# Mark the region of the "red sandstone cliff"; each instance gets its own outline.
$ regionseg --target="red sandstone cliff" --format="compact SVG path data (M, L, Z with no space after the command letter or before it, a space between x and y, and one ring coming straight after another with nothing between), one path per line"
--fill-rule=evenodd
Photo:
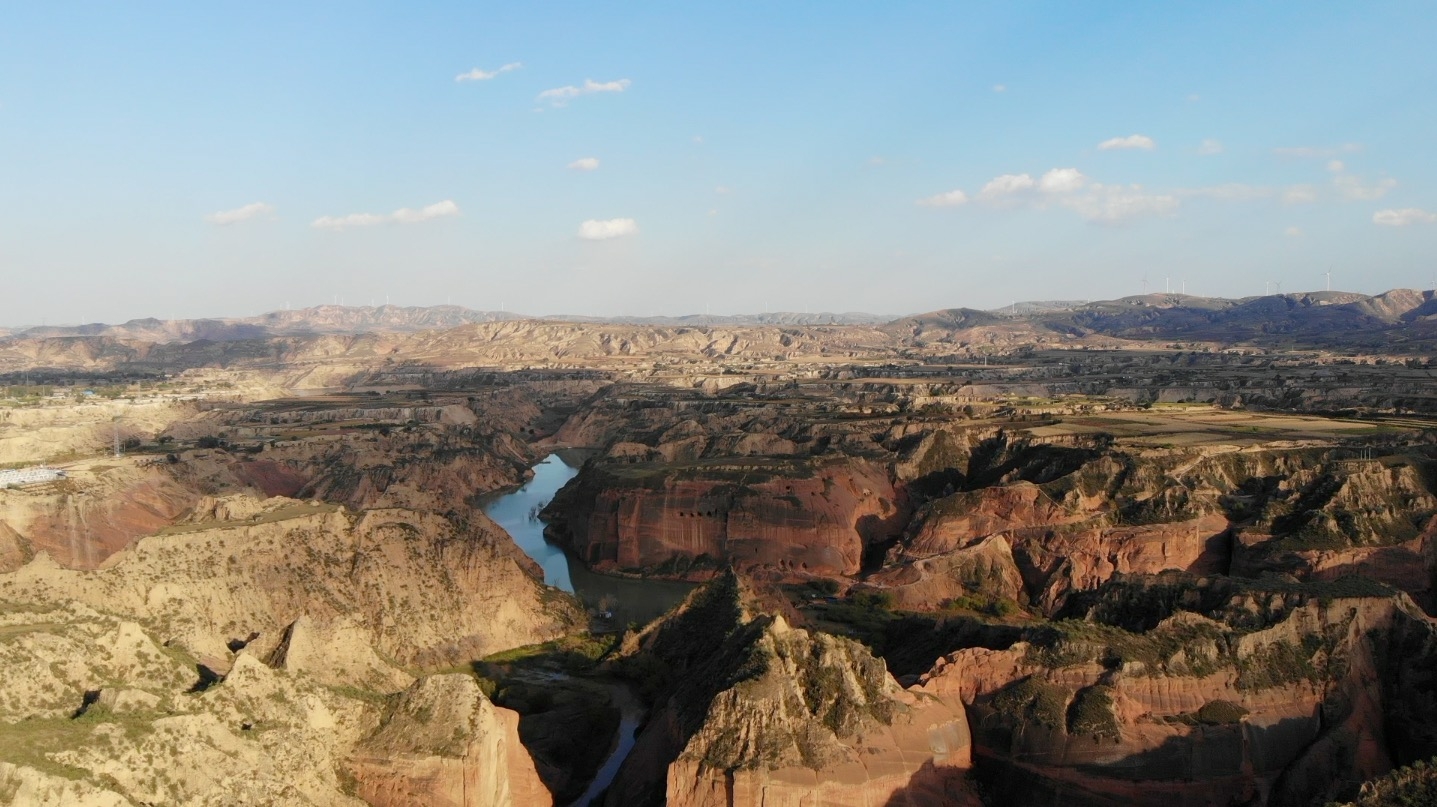
M743 568L767 568L794 575L851 575L859 571L865 547L898 533L907 517L903 496L895 489L882 465L854 458L824 461L764 462L746 464L740 461L682 466L631 465L619 462L591 463L550 507L554 534L594 568L606 571L618 570L683 571L701 558L709 569L730 561Z

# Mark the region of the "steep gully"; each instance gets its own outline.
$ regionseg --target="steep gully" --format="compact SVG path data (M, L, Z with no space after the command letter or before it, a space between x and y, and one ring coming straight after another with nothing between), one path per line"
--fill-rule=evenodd
M486 514L512 537L517 545L542 567L545 583L575 595L589 608L599 613L604 620L621 626L633 622L647 622L661 615L679 603L693 586L685 583L638 580L595 574L544 538L544 524L537 516L563 486L579 472L556 453L532 467L533 478L518 489L497 497L485 507ZM584 793L573 803L575 807L586 807L597 800L610 785L635 743L637 731L646 714L638 698L624 684L613 682L605 684L621 715L615 746Z

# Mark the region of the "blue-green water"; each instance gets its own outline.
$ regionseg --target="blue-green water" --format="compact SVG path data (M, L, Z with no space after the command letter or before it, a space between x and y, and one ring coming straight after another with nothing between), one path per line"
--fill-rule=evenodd
M688 583L618 577L594 573L544 537L544 525L538 515L560 489L579 472L555 453L534 466L532 479L515 491L500 496L485 508L486 514L508 532L518 546L542 567L545 583L577 595L590 611L610 613L608 621L619 627L632 623L643 624L661 615L679 603L694 586Z

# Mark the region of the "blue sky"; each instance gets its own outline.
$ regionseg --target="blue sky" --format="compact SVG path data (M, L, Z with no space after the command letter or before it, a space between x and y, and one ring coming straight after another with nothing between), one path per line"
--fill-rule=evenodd
M1437 262L1437 8L1432 2L1304 3L884 3L544 4L542 9L470 3L130 4L57 3L0 5L0 325L235 315L328 302L462 305L536 313L659 314L824 310L906 313L953 306L996 307L1017 299L1098 299L1164 288L1228 296L1319 288L1329 267L1336 287L1367 292L1431 285Z

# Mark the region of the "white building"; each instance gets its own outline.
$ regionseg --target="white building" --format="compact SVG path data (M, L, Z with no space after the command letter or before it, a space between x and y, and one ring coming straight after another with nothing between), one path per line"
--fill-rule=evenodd
M0 489L50 482L66 478L65 472L41 466L12 470L0 470Z

